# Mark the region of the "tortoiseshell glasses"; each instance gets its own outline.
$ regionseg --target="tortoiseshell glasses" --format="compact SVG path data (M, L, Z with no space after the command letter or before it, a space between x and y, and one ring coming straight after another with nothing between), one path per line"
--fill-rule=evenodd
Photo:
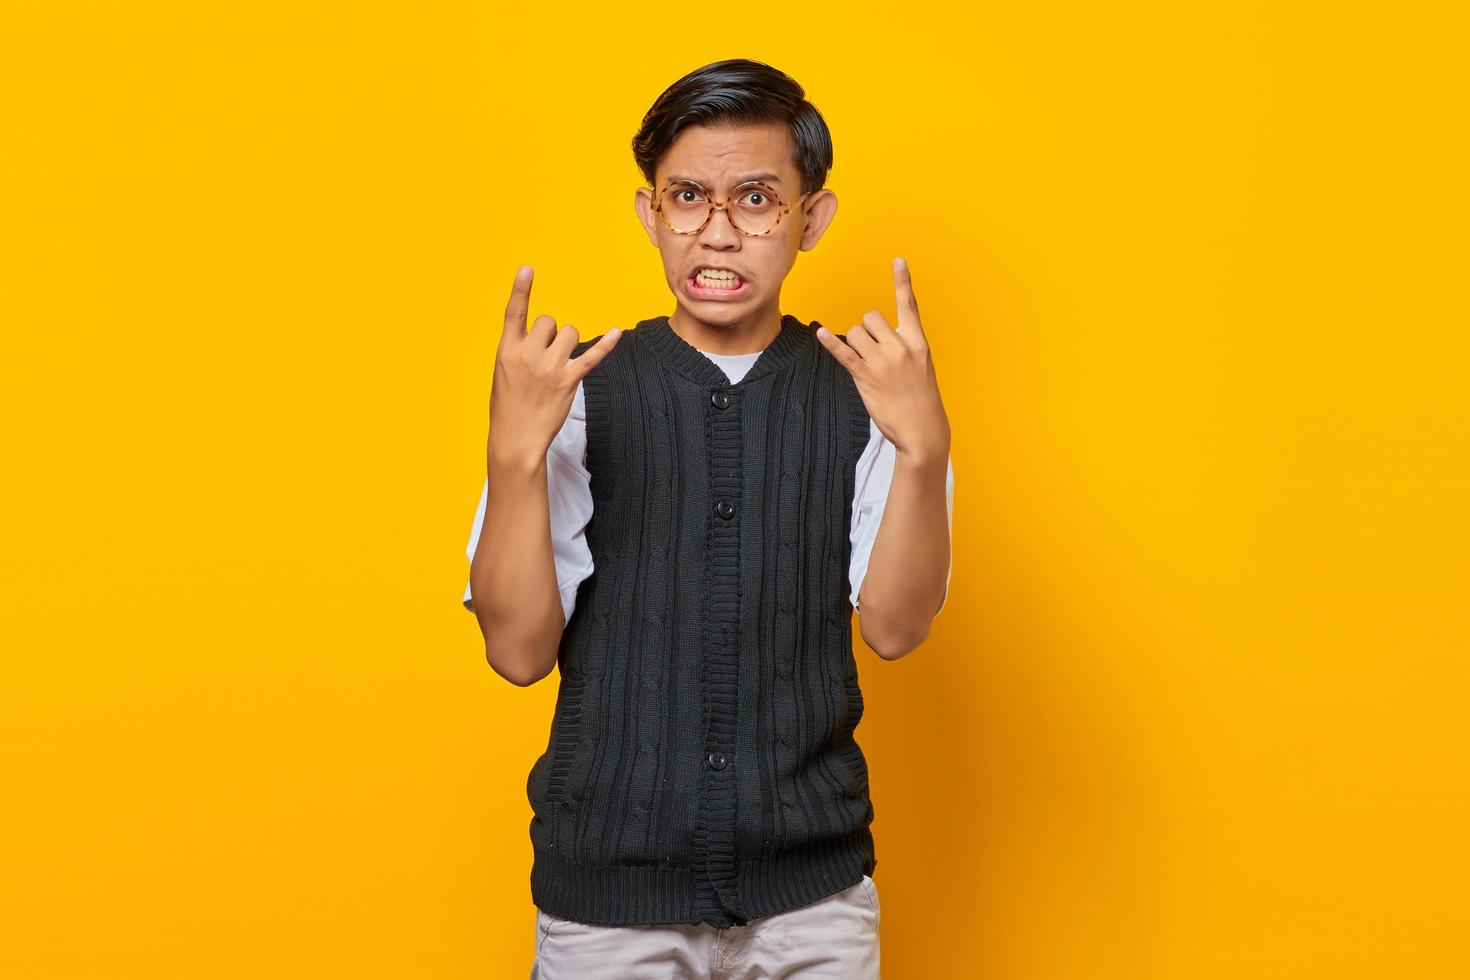
M725 210L732 226L743 235L756 237L768 234L778 225L782 217L799 204L808 194L804 193L795 202L783 205L777 193L767 185L757 182L749 182L738 187L728 201L714 202L703 187L693 182L677 181L668 184L658 196L654 210L674 234L691 235L701 232L716 210Z

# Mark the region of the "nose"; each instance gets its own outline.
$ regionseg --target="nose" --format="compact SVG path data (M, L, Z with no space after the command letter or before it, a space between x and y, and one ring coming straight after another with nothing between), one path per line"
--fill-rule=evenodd
M700 242L716 248L725 249L739 245L740 234L730 222L728 209L716 209L699 235Z

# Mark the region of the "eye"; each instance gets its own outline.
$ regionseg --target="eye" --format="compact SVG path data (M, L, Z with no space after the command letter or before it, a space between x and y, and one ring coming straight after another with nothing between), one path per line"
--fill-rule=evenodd
M740 202L743 207L755 210L764 210L775 206L776 199L761 188L752 188L743 192L740 197Z

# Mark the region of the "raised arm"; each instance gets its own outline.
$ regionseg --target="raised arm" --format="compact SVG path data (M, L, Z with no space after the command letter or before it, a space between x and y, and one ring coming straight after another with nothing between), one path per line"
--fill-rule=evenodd
M946 596L951 562L948 504L950 429L939 391L936 372L906 262L896 257L893 266L898 326L890 326L879 310L870 310L842 339L820 327L816 337L851 374L872 421L895 449L893 476L858 599L861 636L883 659L899 659L922 643Z
M533 271L524 265L516 276L497 350L490 402L490 430L487 448L487 498L481 533L471 561L470 585L472 608L484 637L487 663L503 678L524 687L551 673L566 620L557 584L548 501L547 452L566 417L580 380L615 346L620 332L615 327L577 358L570 355L580 341L577 331L569 325L558 329L552 316L538 316L528 333L525 329Z

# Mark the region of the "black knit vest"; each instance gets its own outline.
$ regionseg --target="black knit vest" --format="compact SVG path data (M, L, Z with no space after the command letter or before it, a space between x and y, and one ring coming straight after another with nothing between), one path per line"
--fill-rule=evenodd
M738 383L671 329L667 315L640 321L583 380L593 513L585 533L595 570L581 585L558 652L560 683L548 746L530 772L533 901L552 915L593 924L709 923L723 928L809 904L855 884L876 868L866 761L853 735L864 709L852 646L848 575L855 464L869 438L869 415L849 374L815 337L815 327L786 314L779 333ZM600 338L579 342L576 357Z

